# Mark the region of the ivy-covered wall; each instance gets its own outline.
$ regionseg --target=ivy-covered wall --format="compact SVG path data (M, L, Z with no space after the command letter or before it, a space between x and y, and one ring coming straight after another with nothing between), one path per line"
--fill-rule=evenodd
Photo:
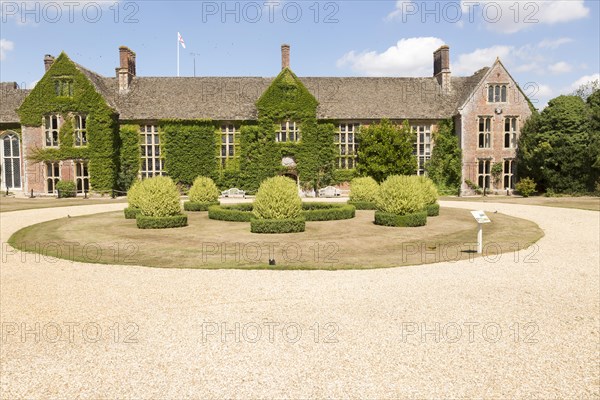
M137 125L123 125L120 127L119 142L119 155L120 167L118 177L118 188L123 191L127 191L129 188L137 178L141 167L140 140L140 127Z
M90 185L95 192L108 192L116 188L119 164L119 137L117 115L96 90L89 80L65 54L61 53L50 68L24 101L18 111L22 125L36 127L42 126L44 115L59 114L65 120L59 131L60 148L32 148L27 156L30 161L37 162L77 159L89 160ZM84 147L76 147L73 135L73 118L75 114L85 115L87 119L87 132L88 144ZM57 95L55 86L61 82L69 82L71 90L63 91L62 95Z

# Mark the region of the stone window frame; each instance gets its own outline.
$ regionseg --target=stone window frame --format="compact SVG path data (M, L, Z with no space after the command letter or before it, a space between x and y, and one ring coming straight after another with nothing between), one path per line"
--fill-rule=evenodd
M43 131L43 141L44 147L56 148L60 147L60 129L62 125L62 121L59 114L50 114L44 116L42 121ZM52 123L56 120L56 126Z
M349 121L350 122L344 122L338 123L336 132L334 136L334 144L338 150L338 155L336 161L337 168L347 170L356 168L357 162L358 140L357 136L361 126L361 123Z
M504 104L508 103L508 90L511 84L507 83L488 83L487 86L486 100L488 104Z
M477 164L477 185L483 189L490 189L492 180L491 177L492 158L479 158ZM481 167L483 162L483 168Z
M277 124L275 140L278 143L288 143L286 142L296 143L301 141L301 132L300 123L293 121L287 120L284 122Z
M477 150L491 149L493 146L493 134L492 136L493 128L493 123L495 117L491 116L482 115L477 117L477 129L478 133L477 138ZM484 128L482 132L481 127L482 118L484 121ZM489 130L486 130L487 126L485 120L489 121ZM482 144L482 134L483 136L483 147ZM487 137L487 147L486 144L486 135Z
M88 145L87 130L87 115L80 114L76 114L74 117L75 122L74 131L74 147L85 147Z
M503 120L503 149L517 149L517 140L520 127L519 124L519 116L505 116ZM506 129L506 125L507 121L511 121L510 126L508 132ZM507 148L507 138L509 146ZM514 127L512 123L512 122L514 122Z
M10 189L21 189L23 186L23 182L21 174L21 143L19 135L16 132L9 130L0 134L0 139L2 151L0 155L0 171L2 171L0 178L3 184L4 188L8 187L9 180L7 179L7 175L10 171ZM18 178L18 185L14 184Z
M89 160L74 160L73 165L73 176L75 176L76 192L79 194L83 194L90 191L90 183L89 164Z
M433 148L433 125L422 124L418 125L411 126L411 131L416 134L416 141L414 144L414 148L413 153L417 158L417 176L426 175L425 166L426 162L430 160ZM421 141L421 133L423 133L423 141ZM429 152L427 152L427 146L429 146ZM423 147L423 151L421 153L421 146Z
M46 161L44 164L44 169L46 192L49 194L56 194L56 185L61 179L61 175L62 163L59 161Z
M515 185L515 167L516 167L514 158L505 158L503 161L503 185L504 189L514 189ZM507 178L508 180L508 186L507 183Z
M221 137L220 146L219 157L221 168L225 168L228 160L233 159L238 157L235 147L239 144L240 131L240 127L234 123L221 123L220 136Z
M73 97L73 79L70 77L58 77L54 79L54 89L56 97Z
M166 175L164 171L164 161L162 157L162 152L158 127L156 124L145 124L140 126L140 154L142 161L142 165L140 168L140 179L151 178L157 176L162 176Z

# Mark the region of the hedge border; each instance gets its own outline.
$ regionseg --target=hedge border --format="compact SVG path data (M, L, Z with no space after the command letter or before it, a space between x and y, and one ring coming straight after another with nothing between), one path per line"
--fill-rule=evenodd
M217 205L208 208L208 215L209 219L216 220L231 222L250 222L254 217L251 208L252 204L242 205L220 206ZM250 206L248 211L243 208L249 208L243 206ZM235 206L241 206L239 207L233 207Z
M185 202L184 203L184 209L185 211L194 212L203 212L208 211L210 207L221 204L218 202L202 203L187 201Z
M266 234L291 233L299 233L305 231L305 220L303 219L270 220L264 219L253 219L250 221L251 227L251 233Z
M440 207L439 203L435 203L426 206L427 215L428 217L432 217L439 216L440 208Z
M137 215L142 211L138 208L134 207L128 207L124 209L125 220L126 219L136 219Z
M358 201L354 202L352 201L348 201L347 204L350 205L354 206L356 210L376 210L377 208L375 203L373 202L366 202Z
M351 219L355 217L356 208L354 206L342 203L303 203L303 209L302 213L306 221L329 221Z
M137 227L140 229L164 229L184 227L188 225L188 219L187 215L179 215L164 217L149 217L138 214L136 218Z
M400 227L414 227L425 226L427 222L427 211L423 211L415 213L404 215L398 215L384 212L380 211L375 211L375 219L374 224L383 226Z

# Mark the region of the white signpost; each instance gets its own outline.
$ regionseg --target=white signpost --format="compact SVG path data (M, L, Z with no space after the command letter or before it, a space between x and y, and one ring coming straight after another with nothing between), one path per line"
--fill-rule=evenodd
M487 215L482 211L471 211L471 213L478 223L477 246L477 253L480 254L482 253L483 245L483 231L482 226L487 223L491 223L491 221Z

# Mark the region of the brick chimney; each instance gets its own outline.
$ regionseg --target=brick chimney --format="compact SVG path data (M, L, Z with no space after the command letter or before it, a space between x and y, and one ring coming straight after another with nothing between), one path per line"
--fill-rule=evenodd
M44 63L45 71L48 71L52 65L55 60L55 59L52 55L48 54L47 53L44 57Z
M126 46L119 46L119 56L120 66L116 70L116 74L118 79L119 85L119 93L128 93L131 81L136 75L136 54Z
M448 45L443 45L437 50L433 54L434 61L433 65L434 69L433 76L437 78L438 82L444 91L451 91L451 82L450 59L450 49Z
M288 44L283 44L281 47L282 68L282 70L286 68L290 68L290 45Z

